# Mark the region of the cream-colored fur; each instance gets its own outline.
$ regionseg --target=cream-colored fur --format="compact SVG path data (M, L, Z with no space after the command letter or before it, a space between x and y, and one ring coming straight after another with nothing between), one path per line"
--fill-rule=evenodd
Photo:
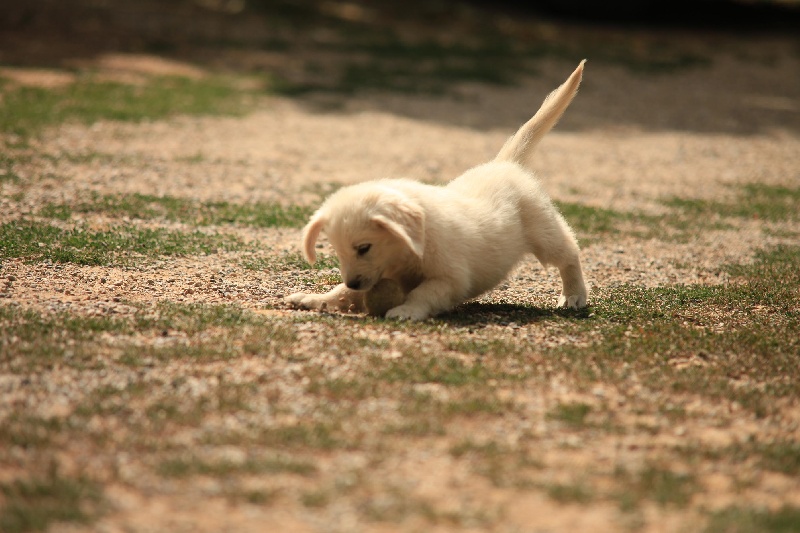
M371 181L343 188L329 197L312 217L303 232L304 255L311 264L316 260L315 245L320 233L325 232L337 254L344 283L325 294L295 293L286 298L295 307L311 309L334 308L359 312L364 310L364 294L382 278L398 281L407 295L404 303L387 311L387 318L420 320L433 316L492 289L502 281L526 253L533 253L542 264L557 266L563 281L558 306L577 308L586 306L587 294L579 257L579 249L573 232L554 206L529 168L532 150L541 138L554 126L575 95L582 78L584 60L566 82L548 96L537 113L510 138L493 161L471 169L445 186L435 186L404 179Z

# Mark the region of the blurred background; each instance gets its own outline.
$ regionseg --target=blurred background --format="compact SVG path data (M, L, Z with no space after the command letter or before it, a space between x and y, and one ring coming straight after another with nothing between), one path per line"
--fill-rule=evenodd
M613 0L466 1L268 0L27 0L0 4L0 79L24 83L57 84L75 73L103 73L117 81L134 83L141 74L191 76L199 72L242 75L262 91L331 106L368 94L460 97L458 91L471 84L509 87L549 70L541 65L552 61L572 64L589 57L591 68L606 67L649 78L691 72L714 67L721 53L737 62L722 75L681 81L683 102L668 113L653 116L653 100L631 111L624 97L604 113L594 104L592 111L600 121L642 120L650 127L757 132L765 121L779 120L785 127L798 130L798 69L793 67L774 80L760 72L790 57L794 66L800 55L800 0L744 1L723 0L659 1ZM527 104L512 117L488 109L469 126L508 127L519 122L534 104ZM715 118L683 116L686 108L701 109L732 89L740 92ZM395 105L394 113L436 114L435 106L416 111L405 105ZM613 74L603 75L610 87L596 90L620 90ZM559 66L558 78L542 80L542 91L568 72ZM375 106L392 107L386 98ZM459 121L451 112L445 120ZM728 122L725 115L740 117Z

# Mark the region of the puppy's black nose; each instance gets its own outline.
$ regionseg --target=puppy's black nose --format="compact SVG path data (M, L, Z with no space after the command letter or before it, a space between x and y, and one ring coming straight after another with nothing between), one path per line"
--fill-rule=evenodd
M346 286L350 289L355 290L359 290L362 284L362 278L358 276L346 282Z

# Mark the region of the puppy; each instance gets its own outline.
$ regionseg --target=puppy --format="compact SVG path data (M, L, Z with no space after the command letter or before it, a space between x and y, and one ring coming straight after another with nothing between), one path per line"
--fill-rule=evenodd
M582 78L585 59L566 81L546 98L538 112L507 141L493 161L471 169L445 186L433 186L406 179L373 181L342 188L327 199L303 229L303 249L306 259L313 264L316 258L315 245L321 231L325 232L338 257L343 283L326 294L295 293L287 297L288 304L305 309L335 309L360 312L365 311L365 293L383 279L397 281L405 294L405 302L386 311L386 318L422 320L452 308L497 286L526 253L532 253L544 265L555 265L559 270L563 286L557 306L576 308L587 306L587 293L574 233L554 206L530 168L531 153L540 140L557 122L576 94Z

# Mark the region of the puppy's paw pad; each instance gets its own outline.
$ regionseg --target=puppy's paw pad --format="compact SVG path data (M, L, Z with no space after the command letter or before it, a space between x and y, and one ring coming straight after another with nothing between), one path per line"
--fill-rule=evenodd
M586 296L582 295L575 295L567 296L562 294L558 300L557 306L560 308L564 308L579 309L587 306Z
M389 319L407 320L418 321L428 318L428 313L425 311L416 307L408 305L400 305L387 311L385 317Z

